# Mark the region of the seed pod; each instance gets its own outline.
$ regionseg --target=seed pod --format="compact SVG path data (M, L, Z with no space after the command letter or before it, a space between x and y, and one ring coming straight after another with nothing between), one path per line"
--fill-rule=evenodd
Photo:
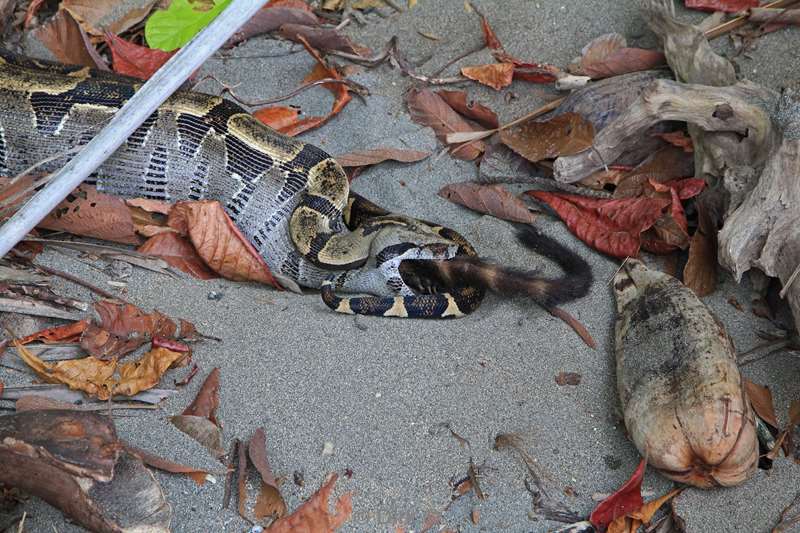
M652 466L671 479L703 488L739 485L754 473L758 460L758 449L753 412L743 387L733 344L720 322L692 291L672 277L660 272L648 270L640 261L628 260L616 275L614 282L618 314L616 325L616 351L618 390L629 435L640 452Z

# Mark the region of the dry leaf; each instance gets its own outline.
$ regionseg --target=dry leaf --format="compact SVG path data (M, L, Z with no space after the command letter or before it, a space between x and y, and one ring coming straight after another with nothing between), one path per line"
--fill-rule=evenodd
M467 93L463 91L440 90L435 93L440 96L447 104L457 112L467 118L474 120L483 126L490 129L495 129L499 127L499 122L496 114L489 108L473 100L469 99Z
M285 24L292 24L304 26L319 26L319 20L308 5L303 0L284 0L278 1L272 0L245 23L227 42L225 46L230 47L255 36L274 31L278 29Z
M413 121L433 129L440 141L446 142L446 134L460 132L474 132L478 130L469 124L444 101L441 97L431 90L412 87L407 93L406 102ZM467 160L472 160L478 157L485 149L485 143L477 141L459 147L452 153L456 158Z
M553 316L557 317L573 329L576 333L584 342L587 346L593 349L596 349L597 345L595 340L584 325L574 317L563 309L556 307L547 307L546 310Z
M19 343L24 345L34 341L38 341L46 343L66 343L77 342L83 332L87 327L89 323L88 319L78 321L60 326L44 329L27 336L23 338L19 339Z
M541 122L533 121L528 121L518 126L501 131L500 135L503 143L520 155L532 162L578 153L591 147L594 136L594 126L576 113L564 113L546 121Z
M146 313L134 305L110 300L102 300L94 303L93 308L96 316L86 328L80 339L81 347L91 355L103 359L117 358L133 351L142 345L150 341L154 336L175 337L177 328L175 322L165 315L157 311Z
M134 44L119 37L113 33L107 32L105 36L105 40L111 52L113 63L113 70L120 74L146 80L150 77L177 52L167 52Z
M536 214L532 213L524 202L500 185L483 185L467 182L448 185L439 190L438 195L452 202L476 211L494 216L502 219L516 222L531 223L536 220Z
M333 533L347 521L352 513L352 495L348 493L341 496L336 500L334 513L330 514L328 501L338 476L334 472L314 495L291 514L276 521L269 528L269 533Z
M592 512L590 516L591 523L602 531L618 517L622 517L633 511L640 509L643 505L643 501L641 495L641 487L646 467L646 462L643 458L639 465L628 481L610 496L599 503Z
M340 112L349 102L352 98L346 84L326 84L324 85L334 96L334 101L330 112L326 115L309 117L298 120L293 125L285 127L282 132L289 136L294 136L324 124ZM318 51L309 44L301 35L300 40L308 52L317 62L311 73L304 80L304 84L328 78L343 80L342 76L334 67L328 66Z
M99 67L87 48L88 41L83 38L82 30L69 12L60 9L54 16L41 26L30 32L31 37L39 41L46 46L51 53L62 63L68 65L81 65L93 68Z
M429 157L432 153L421 151L381 147L374 149L355 151L340 155L335 158L340 165L344 167L359 167L373 165L386 161L395 161L405 163L417 162Z
M175 427L195 440L207 449L214 457L219 458L225 455L225 451L222 447L222 438L220 428L204 417L187 415L179 415L170 417L170 421Z
M486 65L462 67L460 72L466 77L493 88L499 90L510 85L513 80L514 74L514 64L510 63L495 63Z
M281 37L297 42L307 41L310 46L317 50L333 50L368 57L373 54L369 48L355 44L347 37L334 28L324 28L288 23L280 26L278 33Z
M204 280L213 279L218 277L203 261L191 243L184 237L172 232L164 232L152 236L141 246L136 250L140 253L161 258L171 266L180 270L198 279Z
M95 36L101 36L106 31L118 34L124 32L143 20L151 11L157 0L149 0L136 7L131 7L131 3L121 2L117 0L63 0L60 5L61 8L67 10L86 32Z
M276 287L280 287L262 258L227 215L219 202L213 201L199 201L197 202L178 202L169 213L168 225L183 235L187 235L199 255L207 266L224 278L236 281L255 281Z
M268 516L278 519L285 515L287 508L269 464L266 451L266 440L263 428L258 428L248 443L248 454L251 461L258 471L262 479L261 489L256 502L254 513L257 520Z
M137 457L145 464L149 466L166 472L185 475L197 483L198 486L202 486L205 482L209 473L208 471L185 465L168 460L150 453L124 442L123 446L128 452Z
M690 240L688 260L683 271L683 283L692 289L697 295L702 297L712 294L716 288L717 282L717 248L716 233L707 212L699 202L697 206L698 210L699 226Z
M555 381L557 385L562 386L569 385L576 386L580 384L582 378L581 374L573 372L561 372L555 376Z
M114 395L124 395L131 396L155 386L159 382L161 377L168 369L181 363L187 354L158 348L145 353L140 360L118 366L116 359L104 361L91 356L79 359L61 361L50 363L43 361L33 354L22 345L15 341L20 358L33 369L40 378L48 383L66 384L70 389L82 391L101 400L107 400ZM114 375L119 371L119 376Z
M769 387L756 384L745 378L743 380L744 386L747 396L750 400L751 405L759 417L766 423L776 430L779 430L780 426L775 413L773 400Z
M652 69L665 63L665 57L662 52L654 50L648 50L637 48L628 48L625 38L618 34L610 33L599 37L589 43L583 50L580 67L581 72L595 79L601 79L629 73Z
M218 422L216 418L216 411L219 405L220 372L218 368L214 368L205 379L192 403L182 412L182 415L195 416L208 419L211 423L218 426Z
M39 223L38 227L58 231L64 231L78 235L127 244L139 244L142 240L136 235L132 216L125 202L120 198L99 192L93 186L81 185L76 189L43 220Z
M674 146L681 148L685 153L693 153L693 142L690 136L688 136L686 132L682 130L671 131L673 132L659 133L655 133L654 136L658 137Z
M294 107L276 106L269 106L258 110L253 113L253 116L263 123L284 134L293 130L299 121L300 110Z

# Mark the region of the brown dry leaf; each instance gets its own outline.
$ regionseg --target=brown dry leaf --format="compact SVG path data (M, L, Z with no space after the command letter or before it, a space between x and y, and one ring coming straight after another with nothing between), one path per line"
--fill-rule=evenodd
M62 343L75 342L79 340L80 336L85 330L89 324L89 319L82 320L59 326L44 329L29 335L23 338L19 339L20 344L27 344L34 341L40 341L46 343Z
M198 254L209 267L223 277L235 281L256 281L276 287L280 287L262 258L227 215L218 201L199 201L197 202L179 202L171 210L168 221L168 225L184 235L188 235Z
M630 198L640 196L647 190L652 188L648 185L654 181L663 183L675 179L693 175L694 169L693 156L674 146L667 146L655 153L626 174L619 183L614 192L614 198Z
M579 321L565 310L557 307L547 307L546 309L551 315L556 317L572 328L575 332L584 342L587 346L595 350L597 346L596 342L586 327Z
M238 454L236 472L238 499L238 511L241 517L248 519L246 511L247 493L246 483L248 462L246 448L244 442L238 442L237 448L238 450Z
M440 141L446 142L446 134L460 132L472 132L480 131L472 126L449 106L443 98L430 89L413 87L409 90L406 97L406 102L413 121L433 129ZM469 161L478 157L485 149L485 143L481 140L457 147L453 152L453 156Z
M131 396L155 386L166 371L181 362L188 354L158 348L144 354L140 360L125 364L119 367L116 360L104 361L91 356L79 359L59 361L54 363L44 362L22 345L15 341L19 355L35 372L43 380L49 383L63 384L74 390L82 391L101 400L108 400L111 396L119 394ZM119 378L115 375L119 370Z
M164 215L168 215L172 207L172 204L163 201L143 198L133 198L124 200L127 205L132 208L136 208L149 213L156 213Z
M753 408L759 417L766 423L778 430L780 426L775 413L773 399L770 391L768 387L756 384L743 377L744 387L747 395Z
M328 501L338 476L334 472L319 490L291 514L276 521L268 529L269 533L333 533L347 521L352 513L352 493L346 493L336 500L334 513L330 514Z
M63 0L60 5L61 8L67 10L89 35L100 36L106 31L118 34L129 29L144 19L150 12L158 0L147 0L139 6L133 8L127 3L116 0Z
M81 65L95 68L99 67L92 55L87 49L88 41L84 39L81 28L69 12L60 9L54 16L41 26L30 32L31 37L39 41L62 63L68 65Z
M555 381L557 385L562 386L570 385L572 386L576 386L580 384L582 378L581 374L573 372L561 372L555 376Z
M110 300L102 300L94 303L93 308L96 316L82 334L80 339L81 347L91 355L103 359L117 358L134 350L151 340L154 336L169 337L175 337L177 328L175 322L165 315L157 311L146 313L134 305Z
M591 65L602 61L615 51L628 45L625 37L617 33L609 33L597 37L584 46L581 52L580 67L575 73L578 74L586 74L585 65Z
M312 47L318 50L333 50L368 57L372 55L372 51L366 47L355 44L347 37L339 32L334 28L324 28L288 23L281 25L278 34L282 37L297 42L307 41Z
M515 64L511 63L495 63L477 66L461 67L461 74L468 78L493 88L499 90L510 85L513 80Z
M488 214L502 219L516 222L533 223L537 216L530 211L524 202L500 185L484 185L466 182L447 185L438 191L439 196L478 212Z
M208 267L199 255L192 244L184 237L172 232L166 232L155 234L136 250L144 254L159 257L172 266L198 279L207 280L219 277L212 271Z
M225 451L222 447L222 437L220 428L212 423L208 419L199 416L181 415L177 415L170 418L170 422L178 429L195 440L207 449L214 457L219 458L225 455Z
M99 192L94 186L82 185L75 190L48 215L37 227L58 231L64 231L78 235L127 244L140 244L141 240L136 234L134 223L129 209L124 201L120 198Z
M683 283L692 289L697 295L702 297L712 294L716 288L717 282L717 246L716 235L710 219L702 204L698 203L699 226L691 238L688 259L683 272Z
M213 424L219 426L218 422L216 418L216 411L219 405L220 372L218 368L214 368L208 375L198 391L197 395L191 403L182 413L182 415L196 416L208 419Z
M576 73L587 75L594 79L600 79L654 68L665 63L665 56L660 51L626 47L627 43L624 37L616 33L609 33L596 38L583 48L581 61Z
M266 451L266 440L263 428L258 428L248 443L248 453L250 460L258 471L262 480L260 492L257 499L254 512L256 519L261 519L268 516L278 519L285 515L287 508L269 464Z
M597 190L606 190L608 185L613 185L615 189L629 174L631 167L610 165L607 170L605 169L597 171L578 182L579 185Z
M488 129L495 129L499 127L499 121L496 114L490 109L474 100L470 99L465 91L440 90L435 93L440 96L447 104L457 112L462 115L477 122Z
M303 26L317 26L320 22L313 12L310 6L302 0L272 0L263 7L229 38L225 45L227 48L258 35L278 30L282 25L290 23Z
M123 443L124 448L130 453L140 459L144 463L149 466L166 472L185 475L197 483L198 486L202 486L205 482L209 473L208 471L174 462L150 453L127 443Z
M378 164L387 161L394 161L406 163L418 162L430 156L430 152L383 147L371 149L355 151L340 155L335 158L338 163L344 167L360 167Z
M503 130L500 134L503 143L517 153L532 162L578 153L591 147L594 136L594 128L591 122L586 121L579 115L575 113L564 113L544 122L528 121L516 127Z

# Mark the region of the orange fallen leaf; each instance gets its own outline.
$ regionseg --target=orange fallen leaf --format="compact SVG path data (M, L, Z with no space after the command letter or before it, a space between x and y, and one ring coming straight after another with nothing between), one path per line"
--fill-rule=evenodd
M683 283L689 287L699 296L707 296L714 292L717 284L717 250L716 231L702 203L698 202L697 206L699 225L690 241L689 248L689 256L683 272Z
M40 341L46 343L65 343L78 341L82 333L87 327L89 323L88 319L82 320L59 326L44 329L20 339L18 342L23 345L35 341Z
M349 519L352 513L352 495L348 493L341 496L335 501L335 510L332 515L328 508L328 501L338 476L333 472L319 490L291 514L276 521L266 530L270 533L333 533Z
M598 37L584 47L580 65L580 72L589 76L593 79L601 79L628 73L646 70L654 68L665 63L665 55L659 51L628 47L625 38L618 34L612 33Z
M674 146L681 148L685 153L693 153L693 142L690 136L689 136L682 130L677 130L677 131L662 133L655 133L654 136L658 137Z
M214 368L205 379L198 392L195 398L190 404L182 413L182 415L195 416L206 418L214 425L218 425L216 417L216 411L219 405L220 372L218 368Z
M263 428L258 428L248 443L248 454L251 461L261 476L261 487L254 510L255 518L260 519L269 516L278 519L285 515L287 508L269 464L266 451L266 437Z
M253 246L244 236L226 213L218 201L178 202L169 213L168 225L183 235L187 236L206 265L222 277L236 281L254 281L280 288L265 262Z
M258 110L253 113L253 116L265 124L282 133L286 133L292 130L299 121L300 110L298 108L281 106L270 106Z
M460 72L466 77L493 88L499 90L511 84L513 80L515 67L513 63L495 63L486 65L462 67Z
M166 472L180 474L184 474L195 482L198 486L202 486L205 482L208 476L209 472L205 470L174 462L153 454L124 442L124 448L129 452L140 459L147 465Z
M14 341L20 357L44 382L68 385L69 389L82 391L101 400L107 400L114 395L124 395L131 396L155 386L159 382L161 377L168 369L178 365L187 357L187 353L173 352L160 347L146 353L137 361L119 365L115 359L105 361L91 356L79 359L67 360L50 363L43 361L18 342Z

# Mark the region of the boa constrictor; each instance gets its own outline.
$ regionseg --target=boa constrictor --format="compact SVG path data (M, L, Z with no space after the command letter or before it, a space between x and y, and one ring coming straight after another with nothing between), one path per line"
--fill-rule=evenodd
M101 191L128 197L144 197L167 201L217 199L274 273L305 287L321 289L324 302L338 312L401 317L442 318L461 316L474 310L484 297L485 286L453 278L444 290L409 281L416 278L409 264L476 256L473 247L456 232L438 225L387 212L349 190L348 179L337 161L317 147L283 135L262 124L236 104L217 96L179 90L160 106L91 177ZM89 141L100 128L134 93L142 82L108 73L28 59L4 50L0 54L0 175L14 175L35 164L52 160L38 169L50 172L64 162L53 158ZM335 291L370 295L340 298ZM469 272L475 272L475 264L463 267Z

